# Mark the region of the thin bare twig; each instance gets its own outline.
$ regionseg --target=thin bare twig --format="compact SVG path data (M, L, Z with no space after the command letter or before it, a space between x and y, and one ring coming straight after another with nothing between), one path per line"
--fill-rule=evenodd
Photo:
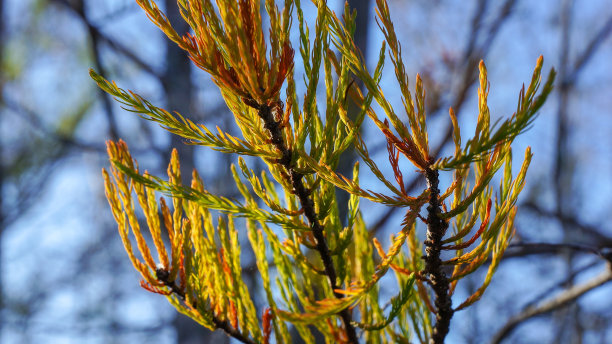
M73 11L83 22L87 26L88 30L94 34L100 42L106 44L122 55L126 57L143 70L149 74L160 80L161 76L152 66L147 63L126 46L108 36L103 32L86 17L84 11L80 10L78 6L66 0L50 0L53 2L61 5ZM100 21L104 22L104 19Z
M600 30L593 37L585 49L580 55L577 59L570 74L567 77L567 81L572 82L576 82L579 74L594 55L604 41L609 37L612 32L612 16L610 16Z
M568 276L560 281L555 283L538 294L532 298L533 299L525 304L524 309L535 307L540 301L553 294L557 289L564 288L580 274L592 268L601 264L601 261L598 259L594 259L593 261L575 270Z
M517 248L521 249L525 252L551 252L558 253L564 251L574 251L590 253L595 255L599 257L612 263L612 252L605 252L600 249L593 247L585 245L570 243L526 243L521 242L517 243L509 244L509 248Z
M594 225L591 225L580 222L576 217L565 213L561 213L554 211L547 210L532 202L528 202L522 205L524 207L528 210L532 211L537 215L544 217L553 218L561 222L567 228L574 228L583 235L585 234L591 238L592 245L600 248L610 246L612 246L612 238L608 237L601 232L600 228Z
M582 284L575 285L556 296L544 302L537 306L529 307L519 314L513 317L496 333L491 342L493 344L499 344L504 339L509 336L514 329L523 322L528 319L551 312L564 306L569 303L574 301L586 293L607 283L612 280L612 271L608 265L605 271L592 279Z
M64 145L74 147L86 151L92 151L102 153L106 151L105 147L103 145L99 145L83 142L71 136L63 134L46 127L41 119L42 117L24 105L7 95L3 98L5 107L11 111L7 111L8 114L12 114L22 119L33 128L52 140Z
M85 13L83 0L73 1L73 2L65 0L51 0L67 7L77 14L83 21L87 27L88 33L90 37L91 41L93 56L93 62L99 74L105 76L105 70L102 65L102 60L100 50L100 32L92 25L90 23ZM109 135L112 140L118 140L119 136L118 128L115 117L110 95L109 95L100 89L97 91L101 92L101 98L105 112L109 128Z

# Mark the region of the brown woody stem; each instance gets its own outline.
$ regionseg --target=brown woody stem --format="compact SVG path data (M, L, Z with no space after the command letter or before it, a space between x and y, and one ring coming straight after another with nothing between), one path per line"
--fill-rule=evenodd
M440 216L441 212L441 207L439 199L440 192L438 188L439 180L438 170L427 168L425 174L430 194L429 204L427 208L427 236L424 244L426 245L425 266L425 272L431 282L432 289L435 295L435 310L436 322L432 332L431 344L442 344L449 331L450 323L453 313L451 296L449 294L449 282L447 277L442 268L440 256L442 245L442 239L447 229L448 225Z
M227 320L222 320L216 317L213 313L212 320L216 328L224 331L228 335L244 343L249 344L256 344L256 342L244 335L230 324ZM167 270L161 269L156 270L156 276L158 280L162 282L171 289L173 293L180 297L182 301L186 303L185 293L175 282L168 279L170 274ZM195 304L191 306L195 308Z
M270 133L272 143L281 154L278 163L284 167L288 175L289 181L293 188L293 193L297 196L300 201L304 214L308 220L315 240L317 250L321 258L324 268L332 289L336 298L341 299L343 295L335 291L338 287L337 282L337 275L334 267L332 258L323 233L324 228L321 225L314 207L314 203L310 196L309 192L305 187L302 180L303 175L297 172L293 164L291 150L286 146L281 127L280 122L276 120L273 111L275 105L280 109L279 105L256 104L251 100L245 100L246 104L257 109L259 117L263 120L264 126ZM358 340L355 329L351 323L351 315L348 309L344 308L339 314L343 322L345 328L349 343L357 344Z

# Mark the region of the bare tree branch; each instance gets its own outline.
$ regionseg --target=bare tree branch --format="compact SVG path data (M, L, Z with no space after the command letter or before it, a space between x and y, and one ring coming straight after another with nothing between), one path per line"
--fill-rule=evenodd
M8 95L4 95L3 104L8 111L6 113L17 117L23 120L33 128L34 130L39 132L47 138L60 144L67 147L64 148L74 148L83 151L99 153L106 153L106 147L101 144L90 143L78 139L78 138L58 132L44 125L43 116L30 109L25 105L20 103ZM147 153L153 151L156 153L161 155L167 152L164 150L152 146L152 148L142 149L132 149L133 152Z
M593 37L583 52L577 59L574 65L571 73L567 76L567 81L572 82L576 82L580 72L584 69L583 68L595 54L598 49L605 40L609 37L612 32L612 16L610 16L600 30Z
M106 44L111 47L116 51L126 57L147 73L159 79L161 76L154 68L135 54L132 50L108 36L103 32L86 17L84 11L78 9L78 7L68 0L49 0L53 3L59 4L73 11L83 22L87 26L88 30L94 34L100 42ZM81 3L81 0L77 1Z
M90 37L91 41L94 64L96 69L100 75L106 75L105 70L102 65L100 50L100 32L92 25L90 23L86 15L84 8L84 0L69 1L67 0L51 0L55 2L63 5L75 12L83 21L87 27L88 33ZM119 136L118 129L115 118L110 96L102 91L99 90L105 111L109 127L109 135L111 139L118 140Z
M574 251L590 253L598 256L599 257L612 263L612 252L603 251L597 248L585 245L569 243L525 243L521 242L517 243L509 244L509 248L520 248L524 254L545 253L553 253L557 254L566 251Z
M504 339L509 336L512 331L523 322L530 318L548 313L560 308L569 303L574 301L586 293L607 283L612 280L612 271L608 265L602 273L590 280L582 284L575 285L569 289L537 306L529 307L519 314L513 317L496 333L491 342L493 344L499 344Z
M42 116L29 109L24 105L13 99L9 95L5 95L3 101L4 101L3 105L8 109L7 114L14 114L20 118L25 120L31 127L38 131L46 137L63 145L70 146L86 151L93 151L103 153L107 150L102 144L92 144L80 141L73 137L53 130L45 126L44 122L41 120Z
M612 245L612 239L603 234L600 228L594 225L585 224L581 222L573 216L563 213L547 210L532 202L528 202L522 205L524 207L538 215L544 217L553 218L561 222L567 228L574 228L582 234L585 234L591 237L593 242L592 244L600 248L610 246Z
M568 276L560 281L558 281L535 296L524 306L525 309L529 308L534 307L542 300L551 295L558 289L564 288L580 274L592 268L601 264L601 261L598 259L594 259L593 261L575 270Z

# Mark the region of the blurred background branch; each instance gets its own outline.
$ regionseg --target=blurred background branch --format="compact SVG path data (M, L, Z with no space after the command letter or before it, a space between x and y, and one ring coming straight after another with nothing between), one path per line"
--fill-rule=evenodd
M594 289L599 287L612 280L612 271L608 268L596 277L582 284L575 285L559 294L558 295L535 306L528 307L520 313L512 317L493 338L492 344L498 344L509 335L512 330L522 323L531 318L553 311L566 305L571 302L573 302L582 295Z

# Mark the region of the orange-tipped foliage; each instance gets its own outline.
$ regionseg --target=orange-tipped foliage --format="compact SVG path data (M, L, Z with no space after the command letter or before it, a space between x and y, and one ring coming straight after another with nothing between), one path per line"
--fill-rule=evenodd
M299 0L284 0L284 8L280 11L275 0L177 0L181 14L191 32L179 35L154 0L136 0L148 17L202 69L213 77L242 134L232 135L217 126L216 132L177 113L159 108L134 92L124 90L93 71L89 73L98 85L130 110L193 143L223 152L261 159L261 164L241 158L230 170L238 192L231 198L210 193L194 169L190 186L182 185L178 151L172 151L166 180L141 171L123 141L107 143L111 167L103 172L105 192L128 257L142 278L141 287L164 296L179 311L211 330L219 329L242 343L293 343L298 335L309 344L320 334L326 341L347 343L444 342L454 312L477 302L483 295L513 235L517 203L532 155L528 148L518 176L513 177L511 145L515 137L529 127L552 88L554 70L539 92L543 59L537 61L529 86L520 89L516 113L492 126L488 98L490 88L485 63L481 62L474 135L463 140L457 113L449 109L454 147L453 155L439 158L429 152L453 152L444 147L429 148L425 83L417 73L413 93L386 0L376 0L377 21L384 37L375 69L370 72L351 34L356 29L355 14L347 5L342 16L333 12L325 1L315 0L316 19L309 21ZM370 207L362 198L387 207L401 208L403 217L388 241L379 240L376 228L369 227ZM459 282L490 261L483 283L456 308L453 295ZM362 136L362 124L376 126L385 137L390 168L369 154L377 139ZM385 95L381 83L387 53L393 65L402 107ZM350 177L338 173L343 153L353 148L361 160L355 163ZM404 180L414 168L402 168L407 161L416 167L421 182L409 191ZM296 73L291 37L297 38L303 74ZM259 319L253 296L264 297L268 307ZM245 272L241 259L243 252L253 252L252 266ZM381 298L381 281L386 278L385 291L395 293L391 300ZM499 191L490 185L496 175L501 176ZM366 168L371 175L360 181L360 168ZM453 170L451 179L440 176L443 170ZM338 189L347 195L345 205L337 195ZM294 21L299 29L291 32ZM249 240L250 249L241 247Z

